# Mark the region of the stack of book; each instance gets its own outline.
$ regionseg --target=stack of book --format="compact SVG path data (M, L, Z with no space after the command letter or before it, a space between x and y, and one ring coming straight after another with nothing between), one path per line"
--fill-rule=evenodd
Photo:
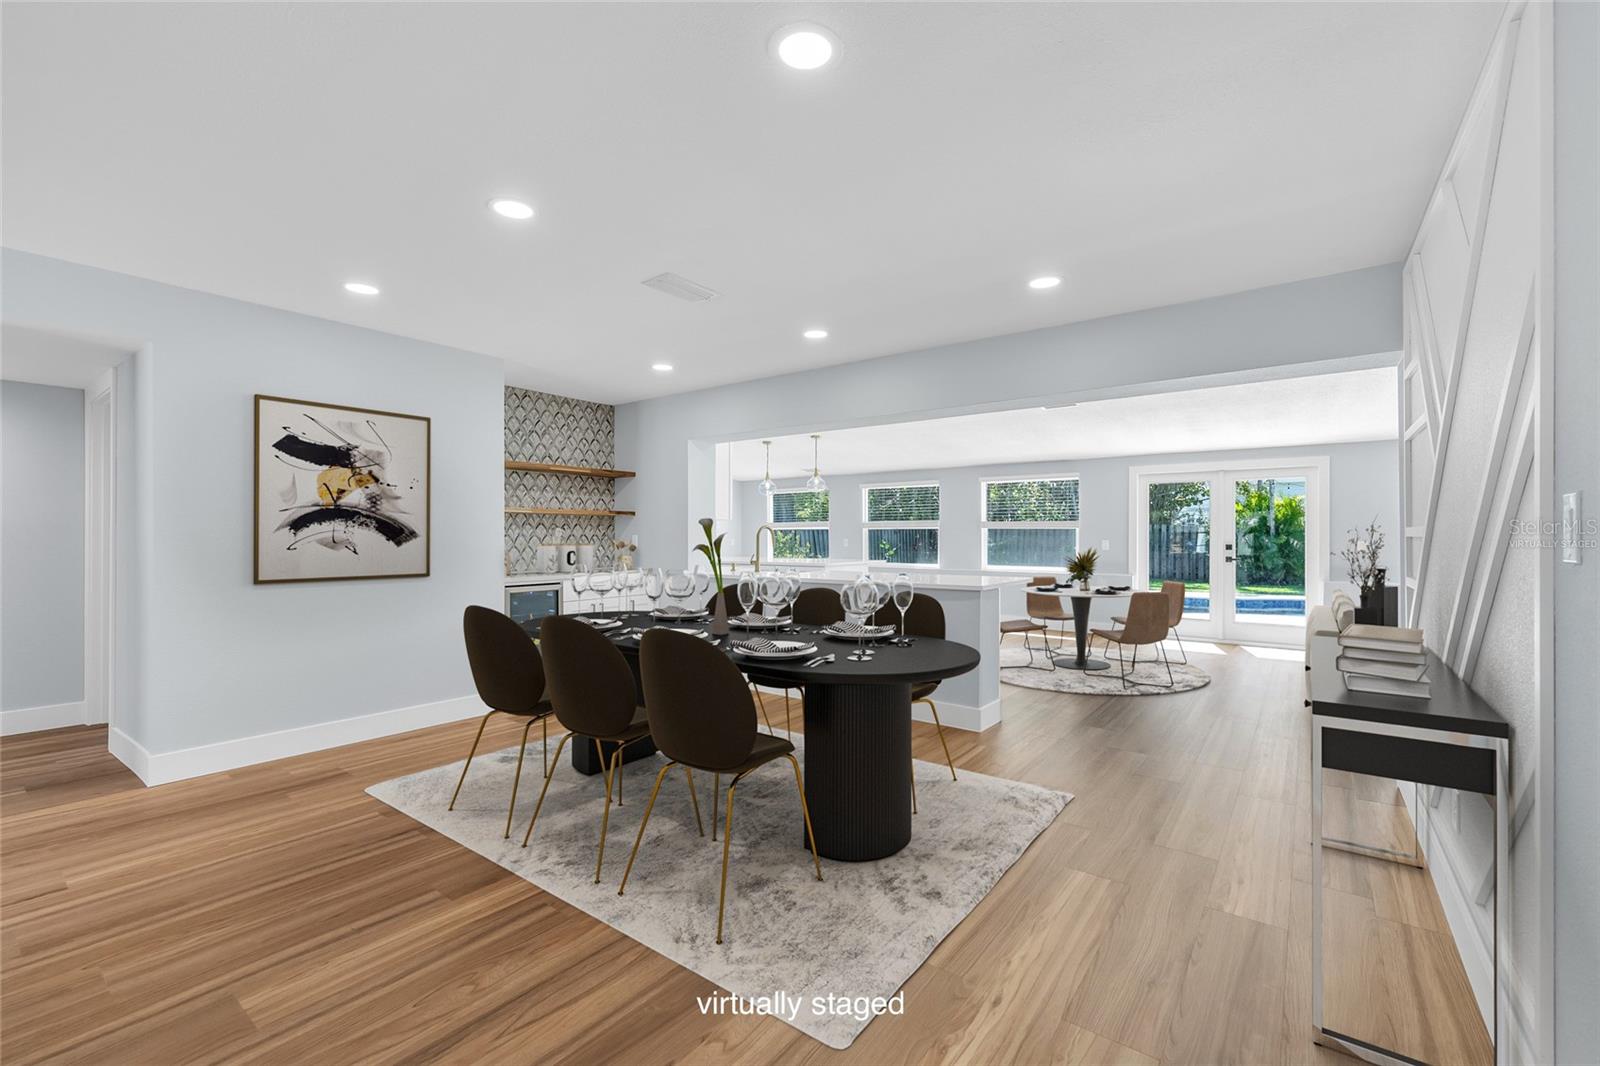
M1337 640L1341 649L1335 665L1344 675L1347 689L1358 691L1426 698L1430 696L1422 629L1364 624L1348 624L1340 632Z

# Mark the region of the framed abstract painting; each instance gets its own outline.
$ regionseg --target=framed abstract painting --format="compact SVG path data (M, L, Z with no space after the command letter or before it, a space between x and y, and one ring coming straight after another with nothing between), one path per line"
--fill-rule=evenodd
M431 425L427 417L256 394L254 449L254 583L427 576L430 569Z

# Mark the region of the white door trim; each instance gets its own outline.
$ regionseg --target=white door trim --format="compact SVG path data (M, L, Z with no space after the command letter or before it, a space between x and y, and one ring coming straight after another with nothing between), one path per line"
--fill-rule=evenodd
M85 724L114 723L113 674L114 668L116 465L115 368L104 371L85 391L85 454L84 711Z

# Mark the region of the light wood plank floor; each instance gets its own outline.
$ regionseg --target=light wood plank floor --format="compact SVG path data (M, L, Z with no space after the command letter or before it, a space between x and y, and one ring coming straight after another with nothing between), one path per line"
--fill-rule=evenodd
M1195 657L1216 679L1200 691L1142 699L1086 698L1005 687L1003 725L984 734L948 733L957 767L1069 790L1078 797L906 985L906 1016L878 1018L847 1052L834 1052L776 1020L700 1016L694 1004L712 985L362 794L368 784L462 757L476 725L462 723L148 790L106 753L104 729L75 729L8 738L0 746L0 1054L6 1063L701 1062L1349 1063L1310 1042L1308 727L1300 663L1225 647ZM1439 1063L1490 1062L1487 1038L1429 880L1419 870L1333 853L1328 864L1330 943L1328 1023ZM1365 839L1405 832L1393 783L1344 777L1330 791L1328 813ZM941 760L932 726L916 726L916 755ZM486 744L514 744L511 723L490 726Z

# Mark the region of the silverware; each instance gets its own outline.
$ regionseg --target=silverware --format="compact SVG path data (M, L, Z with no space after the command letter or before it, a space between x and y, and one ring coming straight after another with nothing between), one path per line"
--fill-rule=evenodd
M825 664L834 662L835 657L832 653L827 655L820 656L806 662L803 667L812 668Z

